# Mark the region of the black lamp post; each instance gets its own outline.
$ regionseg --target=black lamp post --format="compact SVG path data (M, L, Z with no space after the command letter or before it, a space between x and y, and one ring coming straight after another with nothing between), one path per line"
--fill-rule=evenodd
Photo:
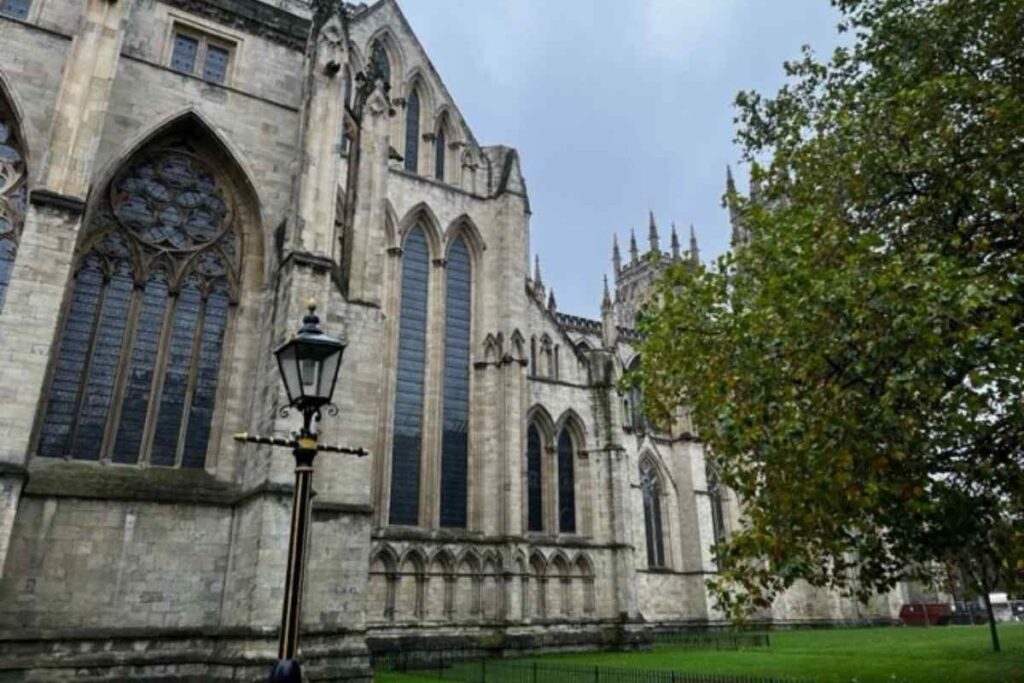
M317 427L323 407L330 406L345 345L344 340L325 334L319 327L315 302L311 300L300 331L274 351L289 400L289 407L299 411L303 419L302 428L289 439L237 434L235 440L292 447L295 460L295 483L284 601L280 633L278 657L271 672L270 681L277 683L301 681L301 670L297 657L304 564L309 525L313 463L317 452L328 451L364 456L368 453L364 449L319 444Z

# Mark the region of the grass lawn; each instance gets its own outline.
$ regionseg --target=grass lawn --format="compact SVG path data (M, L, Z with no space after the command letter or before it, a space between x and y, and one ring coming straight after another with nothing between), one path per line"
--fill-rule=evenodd
M647 652L612 652L546 656L537 661L559 664L674 670L682 672L791 677L826 683L1024 683L1024 625L1001 625L999 630L1004 652L992 653L987 627L891 628L772 632L771 648L734 651L675 650L669 644ZM379 674L376 680L397 683L422 683L431 678Z

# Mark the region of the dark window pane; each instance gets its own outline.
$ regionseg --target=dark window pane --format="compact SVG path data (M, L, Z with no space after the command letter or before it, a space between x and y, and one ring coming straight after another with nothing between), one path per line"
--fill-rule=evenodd
M717 475L710 463L706 463L706 472L707 484L711 507L711 514L714 543L722 543L726 538L726 533L724 516L723 497L722 490L718 482ZM718 557L714 559L718 564Z
M371 51L371 64L378 69L383 79L386 83L390 83L391 77L391 72L390 63L385 50L379 41L375 41Z
M466 528L467 501L468 420L469 416L471 301L471 266L470 255L464 240L458 239L449 250L446 273L446 300L445 349L443 388L443 419L440 523L442 527Z
M182 461L182 467L203 467L208 446L223 341L229 309L230 300L226 292L220 291L212 294L207 300L200 342L198 361Z
M156 425L154 431L150 461L152 465L174 466L179 436L185 404L185 398L192 361L194 341L202 302L198 288L192 283L187 283L182 289L177 300L165 358L165 371Z
M392 524L416 524L418 520L420 461L422 434L422 425L429 262L427 242L422 229L416 226L409 234L405 242L402 266L401 301L393 434L391 488L389 517Z
M208 45L206 55L203 73L203 78L217 83L221 83L225 82L230 53L227 49L218 46Z
M532 424L528 427L527 444L527 481L528 503L528 531L543 531L542 472L542 445L540 433L536 425Z
M31 4L31 0L0 0L0 13L8 15L23 20L27 18L29 9Z
M71 452L73 458L89 460L99 459L114 388L120 364L125 329L134 288L134 279L125 263L109 280L104 289L98 322L92 344L87 376L80 404Z
M120 420L112 456L112 461L120 463L134 463L138 461L149 406L155 367L168 301L168 288L166 279L161 273L151 277L145 286L137 319L133 345L122 404Z
M435 142L435 176L437 180L443 181L445 173L446 136L444 127L440 126Z
M568 429L563 429L559 437L558 446L558 479L559 501L559 528L561 532L572 533L576 532L575 506L574 457L574 444Z
M345 129L345 108L352 105L353 80L351 71L346 68L343 89L343 107L341 133L341 151L343 154L347 153L350 142Z
M664 547L662 529L660 491L660 486L657 473L653 465L649 461L641 464L641 487L643 498L648 567L665 567L664 556Z
M418 168L418 156L420 129L419 123L420 117L420 101L418 93L415 88L407 99L406 110L405 151L404 167L408 171L415 173Z
M0 240L0 311L2 311L13 267L16 254L16 247L13 241L9 239Z
M91 256L86 258L76 277L70 305L63 327L40 436L39 453L44 456L62 456L69 453L71 433L78 410L82 378L93 342L94 325L103 286L102 263L98 257Z
M195 64L199 43L197 39L183 34L175 34L171 60L171 68L184 73L192 74L195 70Z

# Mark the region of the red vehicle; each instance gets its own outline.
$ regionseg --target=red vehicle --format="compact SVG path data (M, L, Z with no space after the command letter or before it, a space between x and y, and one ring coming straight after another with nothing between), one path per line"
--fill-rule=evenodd
M952 616L950 606L944 603L912 603L902 605L899 614L899 618L903 625L912 626L922 626L945 625L949 623Z

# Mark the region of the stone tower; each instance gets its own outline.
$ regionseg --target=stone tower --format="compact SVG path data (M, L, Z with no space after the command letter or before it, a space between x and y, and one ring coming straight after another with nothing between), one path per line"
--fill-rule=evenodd
M622 263L616 235L613 244L613 257L615 281L614 308L614 317L617 325L628 328L635 328L637 313L645 303L654 284L662 272L671 264L680 261L699 262L699 252L695 233L691 224L690 243L690 250L682 253L677 232L673 223L671 234L671 250L667 252L660 249L659 243L660 238L656 219L652 210L649 214L648 237L648 250L641 254L638 248L635 236L631 231L629 261Z

